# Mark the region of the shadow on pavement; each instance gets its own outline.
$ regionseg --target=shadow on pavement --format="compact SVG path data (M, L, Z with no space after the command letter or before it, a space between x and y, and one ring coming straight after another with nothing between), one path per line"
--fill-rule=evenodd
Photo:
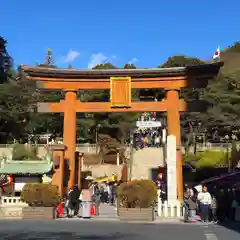
M240 233L240 222L226 221L227 222L222 222L218 224L218 225L226 228L230 230L236 231L236 232Z
M110 240L117 239L115 240L122 239L133 239L133 235L117 233L111 234L83 234L79 233L63 232L27 232L29 231L23 232L18 232L14 231L16 232L1 232L1 240L14 240L18 239L19 240L41 240L45 239L50 240L52 239L63 240L79 239L84 240Z

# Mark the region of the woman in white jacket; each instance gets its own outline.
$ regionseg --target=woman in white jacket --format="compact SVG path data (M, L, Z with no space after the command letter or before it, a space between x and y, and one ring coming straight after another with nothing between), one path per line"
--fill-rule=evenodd
M201 218L202 222L208 222L209 218L209 208L211 204L212 200L211 195L207 190L207 188L208 187L204 186L202 191L198 193L198 197L197 198L200 204Z

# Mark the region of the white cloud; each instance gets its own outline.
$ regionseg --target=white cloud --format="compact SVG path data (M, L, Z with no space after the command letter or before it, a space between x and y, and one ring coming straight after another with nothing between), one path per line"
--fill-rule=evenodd
M61 58L62 60L62 62L67 63L71 63L73 62L80 56L80 52L70 49L66 55Z
M138 60L136 57L135 57L131 59L128 63L129 64L134 64L139 61Z
M94 55L93 53L88 64L88 68L91 69L97 65L100 64L104 64L108 58L101 52L95 54Z

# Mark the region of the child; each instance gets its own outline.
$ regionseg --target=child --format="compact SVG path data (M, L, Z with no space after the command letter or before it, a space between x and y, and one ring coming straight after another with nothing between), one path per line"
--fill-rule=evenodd
M211 207L212 221L212 222L216 223L218 222L217 217L217 200L214 194L212 196Z

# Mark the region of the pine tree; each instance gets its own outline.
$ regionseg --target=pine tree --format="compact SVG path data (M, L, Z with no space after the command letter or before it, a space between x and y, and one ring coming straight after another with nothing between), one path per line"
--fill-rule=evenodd
M9 55L6 48L7 41L2 37L0 35L0 83L2 83L8 81L8 77L12 77L11 72L10 70L12 66L12 59Z

